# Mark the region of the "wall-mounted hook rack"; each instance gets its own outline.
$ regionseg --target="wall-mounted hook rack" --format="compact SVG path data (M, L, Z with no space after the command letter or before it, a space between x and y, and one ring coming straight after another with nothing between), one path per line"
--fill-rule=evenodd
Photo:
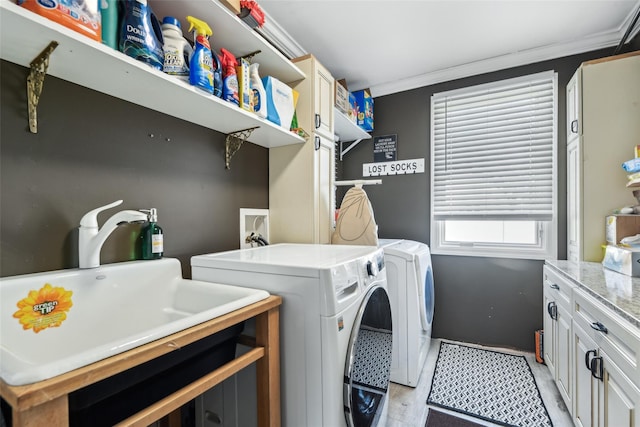
M239 150L241 146L250 136L253 131L259 127L250 128L234 132L227 135L225 139L225 163L226 169L230 169L230 161L233 155Z
M58 45L58 41L51 41L47 47L30 63L30 72L27 78L27 91L29 128L32 133L37 133L37 107L42 90L45 76L48 68L50 56Z

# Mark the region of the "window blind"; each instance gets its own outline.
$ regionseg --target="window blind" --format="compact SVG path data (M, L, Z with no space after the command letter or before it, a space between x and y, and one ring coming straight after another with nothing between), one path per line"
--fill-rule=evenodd
M432 190L432 207L435 220L453 219L538 220L551 220L553 213L553 154L556 124L555 111L557 88L555 72L546 72L533 75L433 95L431 100L432 164L433 177Z

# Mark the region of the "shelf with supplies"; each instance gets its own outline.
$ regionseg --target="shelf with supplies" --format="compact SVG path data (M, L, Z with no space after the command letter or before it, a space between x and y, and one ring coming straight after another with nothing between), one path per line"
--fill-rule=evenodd
M337 140L340 144L340 160L342 161L344 155L364 139L370 139L371 135L365 131L349 119L346 115L336 108L334 108L334 130ZM344 143L351 143L347 148L343 148Z
M0 55L2 59L29 68L32 61L54 40L59 45L50 53L47 74L82 86L228 135L243 130L254 128L247 141L267 148L304 143L304 138L238 107L197 89L184 80L168 75L107 46L23 8L8 0L0 0ZM216 0L192 2L149 2L153 7L157 6L163 13L169 13L168 7L172 6L175 12L178 4L180 12L173 15L182 17L191 14L207 20L214 30L213 45L225 47L239 56L260 50L253 60L259 63L262 76L271 75L286 83L306 78L304 73L259 35Z

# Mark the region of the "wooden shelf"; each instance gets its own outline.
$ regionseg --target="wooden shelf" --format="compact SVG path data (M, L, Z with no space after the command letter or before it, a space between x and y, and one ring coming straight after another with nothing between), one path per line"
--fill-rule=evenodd
M165 74L121 53L21 7L8 0L0 0L0 55L2 59L27 67L34 58L54 39L60 44L51 55L47 74L97 91L225 134L256 127L247 141L267 148L304 143L304 139L256 115L199 90L180 79ZM305 77L301 71L216 0L192 2L155 2L162 11L171 5L180 7L180 16L190 13L208 20L219 40L224 41L223 32L238 43L245 43L248 51L262 50L253 60L260 63L262 75L270 74L284 82L298 80ZM244 54L237 45L226 44L226 47L238 55Z

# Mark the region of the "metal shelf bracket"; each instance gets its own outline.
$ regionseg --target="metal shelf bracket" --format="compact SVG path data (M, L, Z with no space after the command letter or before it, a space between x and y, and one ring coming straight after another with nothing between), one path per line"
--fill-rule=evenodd
M225 163L226 169L230 169L230 161L233 155L239 150L242 145L250 136L254 130L259 127L250 128L234 132L226 135L225 142Z
M27 78L27 92L29 124L29 128L32 133L37 133L37 107L43 87L44 80L48 68L50 56L58 45L57 41L51 41L47 47L30 63L30 72Z
M362 138L354 141L345 149L343 149L343 141L340 141L340 161L344 161L343 160L344 155L357 145L359 143L362 141Z

